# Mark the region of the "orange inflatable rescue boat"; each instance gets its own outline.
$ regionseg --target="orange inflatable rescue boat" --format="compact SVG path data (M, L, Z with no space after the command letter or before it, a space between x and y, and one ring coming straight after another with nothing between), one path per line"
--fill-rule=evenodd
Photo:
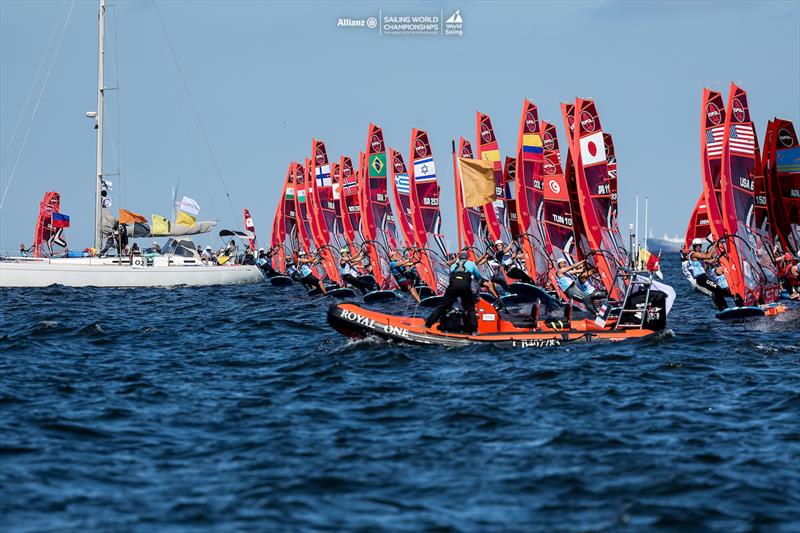
M606 306L605 320L573 319L539 319L536 304L532 307L529 315L498 312L489 302L481 299L476 305L478 328L475 333L459 332L457 327L448 327L447 320L428 328L423 317L396 316L365 308L355 303L333 303L328 312L328 321L335 330L350 338L376 337L391 341L426 345L463 346L474 344L488 344L507 347L524 348L544 348L584 342L614 342L632 339L639 339L654 335L665 329L668 309L667 294L647 288L632 295L630 288L621 304Z

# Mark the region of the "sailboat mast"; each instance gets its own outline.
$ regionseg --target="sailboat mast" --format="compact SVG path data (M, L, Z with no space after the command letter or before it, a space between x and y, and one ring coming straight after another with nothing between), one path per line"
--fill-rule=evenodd
M94 247L99 250L102 245L102 215L103 205L102 201L103 161L104 119L104 59L105 37L105 18L106 4L105 0L99 0L99 12L98 33L99 37L98 56L98 89L96 125L96 187L95 210L95 230Z

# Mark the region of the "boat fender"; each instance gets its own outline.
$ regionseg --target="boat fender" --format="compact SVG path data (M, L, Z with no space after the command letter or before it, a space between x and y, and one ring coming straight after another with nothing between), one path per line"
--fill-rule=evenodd
M545 324L550 328L559 331L563 329L568 326L568 323L558 319L546 319Z

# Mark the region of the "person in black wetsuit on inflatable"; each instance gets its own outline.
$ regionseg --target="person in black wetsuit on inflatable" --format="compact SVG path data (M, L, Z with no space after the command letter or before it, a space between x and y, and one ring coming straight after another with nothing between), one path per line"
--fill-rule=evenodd
M452 307L458 298L466 314L466 322L465 327L468 332L473 332L477 330L477 319L475 307L476 302L473 290L473 279L481 279L481 274L475 262L469 260L469 255L467 251L462 251L457 260L450 268L449 284L443 296L443 301L424 322L429 329L440 320Z

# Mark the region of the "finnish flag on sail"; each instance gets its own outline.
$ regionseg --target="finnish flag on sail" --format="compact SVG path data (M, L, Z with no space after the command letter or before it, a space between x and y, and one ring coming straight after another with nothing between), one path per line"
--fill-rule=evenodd
M435 164L432 157L417 160L414 164L414 174L416 183L421 183L435 181L436 179Z
M395 179L396 187L399 194L403 194L407 195L410 193L409 176L406 174L396 174Z
M331 185L330 169L330 164L325 164L320 167L316 167L315 171L316 173L316 180L317 186L323 187Z

